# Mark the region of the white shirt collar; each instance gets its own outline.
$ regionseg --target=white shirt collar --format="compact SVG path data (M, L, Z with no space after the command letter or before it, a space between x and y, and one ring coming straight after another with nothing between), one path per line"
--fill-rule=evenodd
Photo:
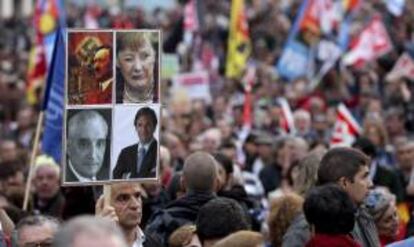
M144 147L145 151L145 153L148 151L149 147L152 143L154 140L154 138L152 138L151 141L150 141L146 144L141 144L139 141L138 146L138 151L139 153L139 149L141 148L142 145Z
M138 227L137 232L137 237L132 246L133 247L143 247L143 243L145 242L145 236L142 230Z
M373 159L370 166L369 173L369 177L371 180L372 182L374 178L378 168L378 162L374 159Z
M78 180L80 182L87 182L96 181L96 177L95 176L91 178L89 178L82 176L77 172L76 171L71 163L70 159L69 161L69 167L70 169Z

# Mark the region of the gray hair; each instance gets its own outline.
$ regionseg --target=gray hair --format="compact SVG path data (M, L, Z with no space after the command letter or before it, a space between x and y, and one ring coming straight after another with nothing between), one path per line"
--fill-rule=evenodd
M127 247L123 234L119 227L113 222L103 218L91 216L81 216L73 219L69 221L65 224L63 228L58 231L53 240L53 247L72 247L76 237L82 234L87 235L92 239L98 237L105 236L113 236L120 240L120 247Z
M377 188L375 189L370 191L370 192L364 203L369 212L376 222L380 221L382 217L383 217L385 213L391 205L391 203L396 203L396 199L395 195L394 195L385 189L381 188Z
M104 118L98 111L94 110L84 110L76 112L69 120L68 125L68 134L69 138L71 136L78 131L80 125L84 125L93 121L99 121L99 122L105 130L106 133L108 133L108 125L105 119Z
M27 227L48 225L55 231L53 232L57 232L60 224L59 220L57 218L50 216L39 215L35 215L33 216L29 216L24 218L19 221L16 227L16 234L17 240L19 240L23 228Z

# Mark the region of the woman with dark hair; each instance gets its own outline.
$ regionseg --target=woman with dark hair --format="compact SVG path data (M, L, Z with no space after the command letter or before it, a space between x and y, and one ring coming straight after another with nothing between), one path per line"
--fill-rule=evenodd
M329 184L317 187L316 187L310 191L305 200L303 208L306 219L314 229L315 235L310 239L306 245L306 247L359 247L362 245L355 240L354 240L350 234L354 227L355 223L355 217L356 207L347 193L338 186L333 184Z

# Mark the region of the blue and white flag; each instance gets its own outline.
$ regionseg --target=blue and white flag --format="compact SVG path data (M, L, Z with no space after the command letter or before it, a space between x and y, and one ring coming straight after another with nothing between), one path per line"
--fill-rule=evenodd
M43 110L45 113L45 122L42 143L42 151L47 154L53 157L57 163L61 161L62 136L64 107L64 92L65 70L65 45L62 30L58 29L55 41L54 49L49 70L43 104Z

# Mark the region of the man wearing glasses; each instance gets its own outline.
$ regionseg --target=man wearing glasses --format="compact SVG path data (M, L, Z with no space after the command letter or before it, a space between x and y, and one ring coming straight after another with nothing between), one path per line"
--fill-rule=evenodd
M18 247L48 247L52 246L52 242L53 238L59 227L59 223L57 219L47 216L35 215L37 216L29 216L21 220L18 224L16 228L17 234L17 241Z

